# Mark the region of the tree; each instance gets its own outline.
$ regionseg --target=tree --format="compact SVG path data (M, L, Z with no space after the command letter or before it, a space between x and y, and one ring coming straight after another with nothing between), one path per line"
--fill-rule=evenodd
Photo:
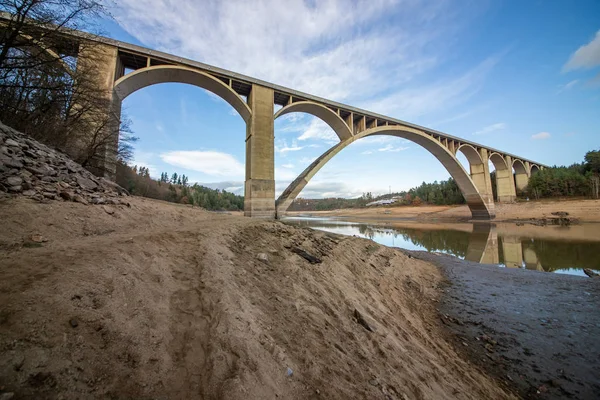
M585 154L584 159L584 167L590 180L591 184L592 192L592 196L597 199L599 198L600 180L600 150L598 151L590 151Z
M70 157L94 173L103 174L105 165L118 160L128 162L133 156L133 145L137 139L131 132L130 122L116 111L112 111L110 98L104 90L98 87L94 74L89 72L97 67L93 49L97 44L93 41L81 39L76 43L62 32L67 29L93 28L93 21L98 17L107 15L103 2L95 0L0 0L0 11L8 14L1 15L3 27L0 33L0 120L46 144L67 153Z
M173 173L172 177L171 178L171 184L176 184L177 182L178 177L177 173Z

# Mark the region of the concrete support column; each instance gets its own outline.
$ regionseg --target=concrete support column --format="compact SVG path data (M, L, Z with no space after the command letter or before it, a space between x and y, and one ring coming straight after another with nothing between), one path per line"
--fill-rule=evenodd
M498 197L498 201L504 203L508 203L516 201L516 193L515 184L512 173L512 168L506 168L504 169L496 168L496 185ZM510 156L506 156L506 162L507 166L512 166L512 159Z
M114 181L116 177L116 164L120 124L121 102L113 93L113 86L116 79L123 75L124 69L118 57L118 48L109 45L82 43L79 48L75 78L77 83L74 98L73 112L77 113L79 109L86 109L85 113L80 120L81 124L80 130L86 130L86 136L76 141L74 145L80 147L74 152L80 155L74 155L75 159L85 158L90 148L101 148L101 153L94 157L86 167L96 174ZM77 90L81 90L82 96L78 95Z
M490 173L488 163L488 155L487 150L482 148L478 151L483 162L480 164L476 164L470 163L470 175L482 198L487 204L493 207L494 203Z
M248 104L253 114L247 124L246 145L246 166L245 199L244 209L245 215L250 217L270 219L275 218L275 191L274 168L274 90L254 84L248 97Z

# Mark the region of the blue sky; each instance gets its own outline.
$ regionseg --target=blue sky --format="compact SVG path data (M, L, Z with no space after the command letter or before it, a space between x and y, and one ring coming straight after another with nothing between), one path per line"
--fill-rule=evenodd
M121 0L113 12L116 21L105 21L103 27L108 36L192 59L428 127L551 165L580 162L586 151L600 148L600 4L597 0L559 1L414 0L316 1L267 1ZM159 176L163 171L187 174L192 182L207 183L241 193L244 178L245 124L227 103L202 89L181 84L159 84L134 93L124 100L124 109L140 139L136 146L135 163L149 167L152 175ZM449 175L434 157L417 145L397 138L366 138L341 152L315 176L301 195L305 197L356 196L367 191L378 193L407 189L423 182L446 179ZM279 193L312 161L338 140L334 133L322 122L305 114L291 114L275 121L276 186Z

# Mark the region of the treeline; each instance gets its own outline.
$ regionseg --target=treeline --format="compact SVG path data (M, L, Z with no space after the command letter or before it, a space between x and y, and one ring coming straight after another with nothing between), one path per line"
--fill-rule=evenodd
M378 196L374 196L370 191L357 198L352 199L340 198L310 199L298 198L290 205L289 211L325 211L348 208L363 208L373 201L386 200L394 198L399 199L394 203L385 206L390 207L409 205L433 204L438 205L461 204L465 203L464 198L454 179L450 178L444 181L429 183L424 182L419 186L406 191L392 193Z
M117 165L117 183L121 186L128 190L130 194L145 197L176 203L187 204L204 208L208 210L219 210L236 211L244 209L244 197L222 190L208 188L197 184L192 185L188 185L188 177L184 175L162 173L160 179L156 180L150 177L149 170L144 167L132 167L120 162Z
M534 198L567 197L573 196L576 197L586 197L599 198L600 174L600 150L587 152L585 155L583 163L574 164L568 167L554 167L541 170L532 175L524 195Z

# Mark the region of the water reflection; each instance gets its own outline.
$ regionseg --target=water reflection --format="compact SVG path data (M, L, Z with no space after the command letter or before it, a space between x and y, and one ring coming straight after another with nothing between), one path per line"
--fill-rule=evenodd
M502 265L508 268L523 268L541 271L584 275L583 268L600 271L600 242L578 241L534 238L517 232L513 234L503 233L499 235L496 225L480 223L468 225L468 229L459 230L445 229L434 229L430 226L426 229L410 227L383 226L348 222L325 218L287 218L285 222L341 234L358 236L371 239L381 244L413 250L422 250L447 253L471 261L481 263Z

